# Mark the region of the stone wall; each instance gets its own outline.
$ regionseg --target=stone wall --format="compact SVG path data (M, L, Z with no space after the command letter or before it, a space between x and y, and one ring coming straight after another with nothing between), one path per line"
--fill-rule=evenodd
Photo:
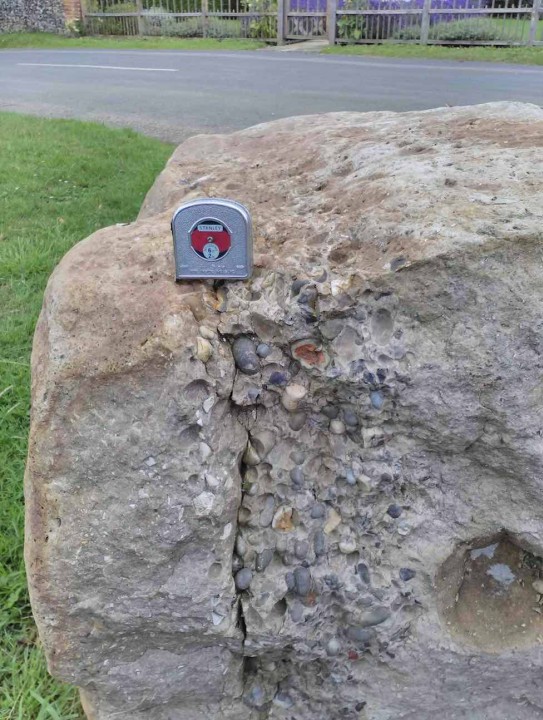
M52 673L81 687L89 719L108 720L533 720L541 714L543 559L543 234L543 111L537 106L501 103L412 113L344 113L286 119L225 136L198 136L181 145L149 194L137 222L101 230L68 252L50 279L35 337L32 361L32 419L26 482L26 557L33 610ZM174 282L170 216L181 201L201 196L229 196L248 205L255 226L255 272L249 282Z
M65 13L63 0L0 0L0 33L25 31L30 32L34 31L45 32L61 32L65 27Z

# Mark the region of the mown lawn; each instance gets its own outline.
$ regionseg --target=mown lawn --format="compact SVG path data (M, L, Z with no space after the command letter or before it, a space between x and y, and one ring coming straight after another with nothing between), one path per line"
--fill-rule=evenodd
M366 45L337 45L333 47L327 47L321 51L326 54L355 55L382 57L431 59L457 61L475 61L535 65L543 65L543 47L491 47L485 46L455 47L432 45L425 46L412 44L385 43L378 45L374 44Z
M203 51L212 50L252 50L264 47L264 43L255 40L233 39L191 38L153 37L86 36L80 37L65 36L47 33L12 33L8 34L0 34L0 49L21 48L79 48L102 49L197 50Z
M139 135L130 130L112 130L96 124L62 120L45 120L0 112L0 720L77 720L83 716L74 690L56 683L47 673L32 619L27 595L23 562L23 499L22 488L29 420L29 361L33 331L41 305L44 287L53 268L72 245L102 226L134 219L145 194L172 151L172 146Z

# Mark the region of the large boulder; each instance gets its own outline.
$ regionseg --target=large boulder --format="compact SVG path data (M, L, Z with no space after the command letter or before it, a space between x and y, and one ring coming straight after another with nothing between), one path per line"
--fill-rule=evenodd
M33 608L52 674L80 687L89 717L98 720L340 720L531 720L541 712L543 556L543 111L536 106L502 103L413 113L343 113L281 120L230 135L194 137L180 146L150 192L137 223L103 229L70 250L50 279L33 346L32 421L27 475L27 564ZM201 196L230 196L250 207L255 225L255 272L249 282L175 282L169 219L180 201Z

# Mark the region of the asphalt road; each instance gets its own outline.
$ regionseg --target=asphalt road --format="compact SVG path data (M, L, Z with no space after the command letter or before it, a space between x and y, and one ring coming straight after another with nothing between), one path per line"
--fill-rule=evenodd
M113 51L111 50L0 50L0 108L52 117L73 117L133 128L142 132L176 142L198 132L223 132L286 116L343 110L416 110L448 105L462 105L501 100L512 100L543 104L543 67L316 55L294 52L282 53L268 49L254 52Z

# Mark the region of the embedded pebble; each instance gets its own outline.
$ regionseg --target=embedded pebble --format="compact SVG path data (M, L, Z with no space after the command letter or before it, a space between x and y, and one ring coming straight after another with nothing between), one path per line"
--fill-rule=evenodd
M294 485L301 485L304 480L304 474L302 469L298 466L295 467L290 470L290 477Z
M326 543L325 536L323 532L319 530L315 535L313 541L314 551L316 556L321 556L325 554L326 550Z
M262 572L268 567L271 562L273 558L274 553L272 549L266 548L262 552L257 554L255 565L256 572Z
M349 409L343 409L343 421L346 426L352 427L356 427L359 423L358 417L354 411Z
M259 520L261 526L265 527L269 526L272 522L274 516L275 510L275 503L273 495L268 495L265 500L263 508L260 513Z
M339 544L339 550L344 554L350 554L356 551L356 543L354 537L348 537L341 540Z
M307 568L303 567L297 567L294 571L294 580L296 592L301 596L306 596L310 592L311 586L311 576L310 572Z
M214 331L211 329L203 325L201 325L198 330L201 337L207 340L211 340L215 339L216 335Z
M261 461L264 460L274 446L276 442L275 434L272 431L264 430L250 435L250 443L256 451Z
M370 630L366 627L350 627L347 631L347 636L349 640L358 644L362 645L366 645L370 643L374 636L374 631Z
M240 535L238 535L235 542L235 547L237 554L241 557L242 557L246 554L247 550L247 544L243 537Z
M296 431L300 430L304 426L306 422L307 416L304 412L298 412L297 413L293 413L289 415L288 420L288 424L291 430Z
M242 591L248 589L251 583L253 576L252 571L248 568L244 567L236 573L235 578L235 584L238 590Z
M338 419L335 419L330 421L330 431L334 434L339 435L345 433L346 427L342 421Z
M206 339L202 337L198 336L196 339L197 346L196 347L195 357L204 363L207 363L212 356L213 350L211 343Z
M206 462L204 461L212 454L212 450L211 447L204 442L201 442L199 445L200 454L202 461Z
M322 518L324 517L326 512L326 507L322 504L318 503L312 506L310 513L310 517L314 519Z
M395 519L399 518L401 515L403 511L401 507L395 504L391 504L387 509L387 514L391 517Z
M247 392L247 396L249 400L253 401L253 402L257 400L261 392L260 388L256 387L251 387Z
M328 355L317 341L309 338L295 342L291 346L291 353L293 358L300 362L301 366L307 369L320 368L325 368L328 364L330 359Z
M339 409L335 406L331 405L326 405L328 406L324 406L321 410L322 415L323 414L331 420L337 418L339 413Z
M297 410L301 401L304 399L307 394L307 389L303 386L295 383L286 386L281 400L284 408L289 412L293 412Z
M284 692L278 692L273 699L273 703L278 706L284 709L288 709L294 706L294 702L290 695Z
M325 524L323 529L326 534L331 534L341 523L342 519L340 515L332 507L329 512L328 517Z
M543 580L540 579L535 581L532 584L532 588L538 593L542 595L543 595Z
M350 485L352 486L356 485L357 480L356 479L355 475L352 469L348 468L346 472L345 477L346 482Z
M373 407L378 410L382 408L384 403L384 397L382 393L378 391L372 391L370 394L370 400Z
M256 354L261 358L266 358L272 352L272 348L267 344L265 343L261 343L257 345L256 350Z
M285 386L288 381L288 374L278 371L274 371L269 377L269 381L272 385L281 386Z
M251 466L256 466L261 462L261 458L259 454L255 448L250 441L247 444L245 451L243 455L243 461L246 465Z
M244 525L246 525L249 521L251 517L251 511L247 508L243 506L239 508L238 513L238 520L239 524Z
M338 655L341 649L341 643L335 638L333 638L328 641L326 648L326 651L329 656L334 657Z
M361 580L366 584L370 585L370 575L368 566L364 563L359 563L357 566L357 572Z
M265 706L266 702L266 697L263 689L259 686L255 684L248 694L244 696L244 702L251 707L259 709Z
M413 570L409 568L400 568L399 573L400 578L401 580L406 582L412 579L416 576L416 571Z
M305 455L303 452L299 451L293 451L290 456L292 460L296 465L300 465L304 463L305 459Z
M305 540L297 540L295 544L295 548L294 553L298 559L302 560L306 558L309 551L309 543Z
M309 282L310 281L306 280L297 279L292 282L291 289L291 293L293 297L297 295L305 284L306 286Z
M234 342L232 346L232 351L235 363L238 369L245 374L250 375L254 375L258 373L260 368L258 356L257 356L254 343L248 336L239 336Z
M390 617L391 613L389 609L383 606L376 606L376 607L362 614L359 622L361 627L371 627L383 623Z
M296 588L296 584L293 571L290 571L285 574L285 581L287 588L289 592L294 592Z
M294 528L293 519L293 508L289 506L281 506L275 513L273 517L272 524L273 529L288 532Z
M290 616L293 622L297 623L303 620L303 614L304 610L303 606L300 602L296 601L289 605L289 610Z
M209 413L210 409L211 410L215 403L215 399L212 395L204 401L202 406L205 413Z

